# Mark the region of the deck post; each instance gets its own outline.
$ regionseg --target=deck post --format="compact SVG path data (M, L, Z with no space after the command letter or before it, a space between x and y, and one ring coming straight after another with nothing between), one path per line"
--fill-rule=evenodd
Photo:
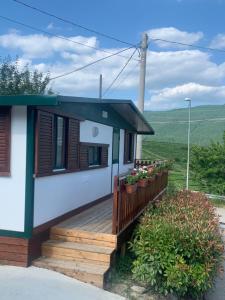
M118 178L119 180L118 176L115 176L114 179L114 184L113 201L113 207L112 224L112 234L117 234L118 220Z

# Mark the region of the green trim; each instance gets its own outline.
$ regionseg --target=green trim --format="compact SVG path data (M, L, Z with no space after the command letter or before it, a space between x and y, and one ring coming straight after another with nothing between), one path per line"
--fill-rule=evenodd
M25 230L24 235L28 238L32 236L33 226L33 221L34 193L34 181L33 177L34 171L34 162L35 128L35 113L33 109L29 107L27 109L27 144L26 165L26 179L25 200Z
M8 237L23 238L30 238L23 232L14 231L6 230L0 230L0 236L3 237Z
M46 96L48 95L19 95L17 96L0 96L0 105L3 106L22 105L31 105L29 106L42 105L44 106L49 105L59 105L58 98L56 95Z

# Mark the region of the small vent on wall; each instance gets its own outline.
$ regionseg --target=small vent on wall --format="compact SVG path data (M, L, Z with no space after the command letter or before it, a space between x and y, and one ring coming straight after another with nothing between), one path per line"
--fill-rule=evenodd
M107 119L108 117L108 112L106 111L102 111L102 117Z

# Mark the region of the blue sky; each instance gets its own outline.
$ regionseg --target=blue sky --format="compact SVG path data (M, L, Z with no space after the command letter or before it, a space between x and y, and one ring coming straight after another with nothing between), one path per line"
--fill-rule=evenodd
M22 0L27 3L85 26L135 44L139 42L142 32L147 32L151 37L160 38L181 42L213 47L225 50L225 0L141 0L137 1L119 0L107 1L75 0L53 0L46 1ZM225 104L225 53L208 52L188 47L175 46L170 44L150 42L148 56L146 86L146 109L158 110L184 107L184 97L193 97L193 105L216 104ZM19 54L21 67L27 63L43 72L50 71L52 76L56 76L86 64L107 55L106 53L78 45L45 35L0 19L0 54L2 58L9 54L13 57ZM58 21L22 6L10 0L4 0L1 4L1 15L39 28L64 37L93 46L105 51L112 52L122 50L126 45L120 43ZM95 65L87 69L51 82L54 91L60 94L97 97L98 93L98 74L103 73L103 91L107 88L123 66L133 50L129 50L123 54L126 58L117 56ZM105 96L109 98L130 98L135 102L137 97L139 64L136 60L132 60L114 86ZM138 60L138 52L134 57Z

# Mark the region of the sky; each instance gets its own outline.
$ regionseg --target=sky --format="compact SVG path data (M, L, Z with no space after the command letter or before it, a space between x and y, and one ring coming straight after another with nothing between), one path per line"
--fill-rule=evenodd
M145 110L165 110L184 107L188 104L183 100L187 97L191 98L193 106L212 104L225 104L225 0L112 0L63 0L20 0L26 3L68 20L102 33L109 35L133 45L138 45L144 32L149 36L149 45L147 53L145 104ZM130 45L113 40L42 14L21 5L12 0L2 0L0 6L0 57L12 56L13 61L18 55L20 69L28 64L32 70L37 69L45 74L49 71L52 78L71 71L116 52L124 50ZM50 82L51 87L55 93L63 95L95 97L99 96L99 74L103 75L103 92L104 98L117 99L132 99L136 104L138 96L139 74L139 50L134 53L135 47L125 51L118 56L111 57L82 70L54 80ZM224 50L224 52L212 51L151 40L157 38ZM5 20L1 16L15 20L37 28L47 33L39 32ZM122 73L111 88L107 89L134 52L133 56ZM58 38L53 35L60 36L73 41Z

